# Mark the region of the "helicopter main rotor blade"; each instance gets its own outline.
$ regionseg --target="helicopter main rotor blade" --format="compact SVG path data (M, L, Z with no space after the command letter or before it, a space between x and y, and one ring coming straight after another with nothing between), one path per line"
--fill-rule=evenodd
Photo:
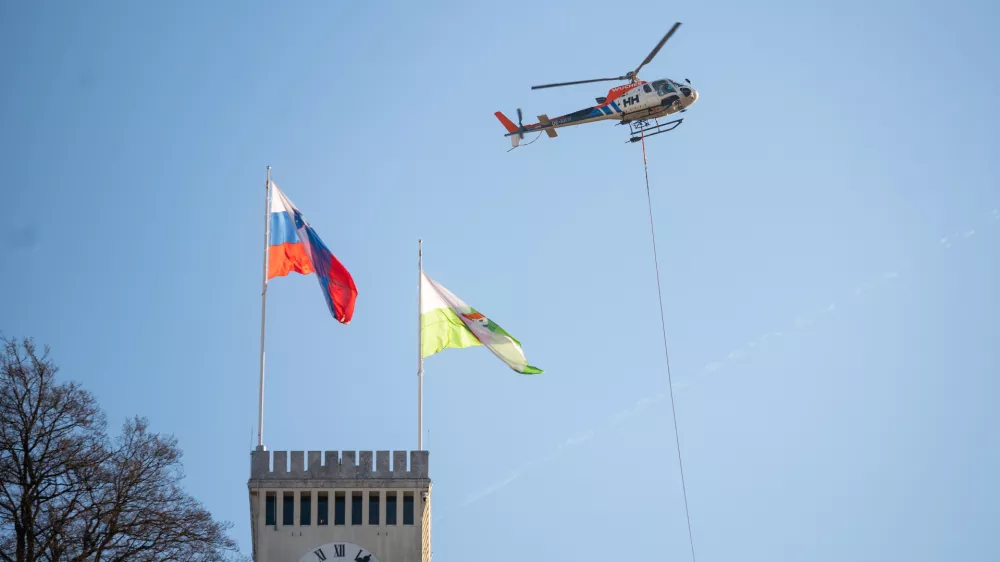
M667 41L675 32L681 24L680 22L676 22L672 27L655 47L641 64L637 67L633 73L634 75L638 75L639 70L653 59Z
M624 76L620 76L622 77L594 79L578 81L559 83L548 84L544 85L532 86L531 89L538 89L571 85L605 81L612 81L627 80L628 78Z

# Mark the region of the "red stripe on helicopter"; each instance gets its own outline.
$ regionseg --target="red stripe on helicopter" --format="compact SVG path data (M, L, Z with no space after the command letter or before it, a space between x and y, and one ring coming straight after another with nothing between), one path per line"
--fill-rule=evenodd
M605 101L595 107L601 108L608 105L633 88L646 84L646 81L640 81L634 84L632 83L620 86L617 86L609 90Z

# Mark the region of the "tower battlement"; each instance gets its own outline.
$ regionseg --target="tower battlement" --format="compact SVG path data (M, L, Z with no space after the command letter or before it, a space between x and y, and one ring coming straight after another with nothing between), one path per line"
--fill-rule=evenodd
M262 480L274 479L287 480L305 480L320 479L324 480L403 479L429 479L429 451L391 451L351 451L251 451L251 479Z

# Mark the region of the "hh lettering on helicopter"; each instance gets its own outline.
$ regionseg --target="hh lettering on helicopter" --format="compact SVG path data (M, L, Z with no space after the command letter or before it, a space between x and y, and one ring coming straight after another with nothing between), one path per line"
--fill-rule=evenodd
M686 78L684 85L670 79L661 79L648 83L639 79L638 74L640 69L651 61L680 25L678 21L671 28L639 66L622 76L533 86L532 89L538 89L605 81L629 80L629 83L610 88L606 96L596 98L599 105L590 107L551 119L544 114L538 116L539 123L523 125L521 108L517 110L518 121L516 125L501 112L497 111L495 115L507 131L506 136L511 138L512 149L518 147L525 133L544 132L550 137L557 137L557 128L613 119L622 124L630 124L632 135L627 142L636 142L647 136L652 136L675 129L684 119L678 119L662 124L650 125L648 121L685 111L698 100L698 93ZM638 90L633 90L641 85L647 99L644 104ZM635 91L633 95L626 94Z
M623 107L627 107L633 104L638 104L640 99L638 94L627 98L623 98L621 104Z

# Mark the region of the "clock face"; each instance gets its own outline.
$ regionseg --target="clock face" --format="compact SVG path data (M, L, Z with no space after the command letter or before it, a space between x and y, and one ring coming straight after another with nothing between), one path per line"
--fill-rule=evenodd
M346 542L330 542L310 551L300 558L298 562L379 562L377 558L372 553L361 547L355 544Z

